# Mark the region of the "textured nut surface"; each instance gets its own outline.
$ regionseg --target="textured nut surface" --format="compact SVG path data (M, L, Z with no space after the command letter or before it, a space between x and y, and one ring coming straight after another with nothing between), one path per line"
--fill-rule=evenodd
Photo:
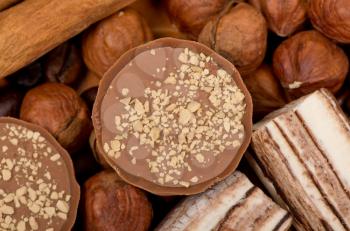
M350 43L350 1L346 0L313 0L309 2L309 7L308 13L312 23L314 27L330 38L342 43Z
M166 1L143 0L139 0L128 6L139 12L146 20L150 27L153 34L155 38L170 37L186 39L187 35L179 30L179 29L172 21L166 9Z
M207 22L221 11L227 3L227 0L166 0L167 7L169 12L170 16L178 26L181 31L188 33L190 37L196 39Z
M266 19L269 27L275 33L280 36L287 36L293 33L297 29L305 22L306 18L306 3L302 0L288 0L284 1L276 0L250 0L249 2L262 12Z
M85 230L88 231L140 231L147 231L152 219L152 207L144 193L140 190L120 180L116 173L112 171L104 171L90 178L84 185L84 199L83 203L84 208Z
M123 53L132 48L142 44L152 39L152 34L150 29L145 20L134 10L130 9L125 9L127 10L120 11L98 23L92 30L87 33L83 41L82 49L84 60L89 69L101 77L107 70Z
M63 84L55 83L46 83L30 90L25 96L21 107L20 118L24 120L41 126L48 130L58 141L61 145L71 152L77 151L87 140L90 133L91 127L88 110L86 105L73 89Z
M273 67L276 77L278 77L287 95L290 99L294 99L312 92L315 90L323 87L329 89L332 93L336 93L342 85L348 71L348 59L342 49L337 46L317 31L307 31L299 33L284 41L276 50L273 57Z
M265 55L267 40L267 26L264 18L260 12L259 12L253 7L245 3L240 3L235 5L225 14L207 23L199 36L198 41L210 47L234 64L242 75L248 74L257 68L261 63Z
M46 79L50 82L56 82L63 83L69 85L76 83L82 71L83 67L83 62L78 49L74 44L70 42L66 42L53 50L47 55L47 59L45 63L45 73Z
M249 75L245 76L243 80L252 96L254 108L254 118L257 119L261 118L268 113L281 107L285 105L287 101L286 101L284 93L282 88L277 78L273 75L271 67L263 63L259 68Z

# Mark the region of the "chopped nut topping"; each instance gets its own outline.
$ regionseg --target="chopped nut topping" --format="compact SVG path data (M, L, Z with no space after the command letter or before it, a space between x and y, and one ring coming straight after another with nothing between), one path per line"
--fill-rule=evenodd
M62 216L56 213L60 212L66 216L69 211L69 203L71 196L65 192L62 183L57 182L56 179L50 169L49 165L59 165L61 156L54 150L50 147L48 142L39 132L35 132L19 125L9 123L0 127L0 146L2 146L2 158L0 161L0 167L1 171L0 178L1 183L0 194L0 230L15 230L19 231L32 230L48 230L55 231L53 227L57 227L61 230L59 224L63 224ZM43 219L46 223L45 227L38 226ZM63 199L69 198L68 202ZM50 163L46 166L44 163ZM57 190L60 190L58 194Z
M175 185L179 187L188 187L192 184L196 184L206 180L202 175L194 175L193 168L205 168L223 153L227 150L236 149L240 146L244 137L244 128L242 121L245 111L244 95L233 80L231 75L215 63L212 57L197 53L185 48L177 57L175 68L169 68L169 65L152 67L153 76L164 74L163 80L157 79L151 82L151 87L145 87L142 97L117 98L123 107L124 112L115 115L115 128L120 136L108 141L103 144L103 148L110 158L121 158L125 154L129 153L128 162L135 165L147 162L150 173L154 178L154 182L161 185ZM138 150L130 148L128 141L132 138L138 142ZM149 152L148 157L142 162L136 154L140 152ZM151 49L148 54L153 56L157 53L157 49ZM189 173L188 179L182 178L185 172ZM122 96L126 97L128 92L122 91ZM128 146L125 150L121 146ZM114 155L117 150L119 155Z

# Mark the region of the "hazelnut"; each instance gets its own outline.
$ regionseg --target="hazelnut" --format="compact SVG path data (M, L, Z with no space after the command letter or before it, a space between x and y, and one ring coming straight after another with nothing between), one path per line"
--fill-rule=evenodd
M272 68L264 63L257 69L252 73L244 77L243 79L251 95L253 100L254 110L254 119L256 120L260 119L264 116L273 111L283 106L287 103L283 90L277 78L273 75Z
M148 230L152 219L152 207L143 191L122 181L114 171L103 171L92 177L84 184L84 195L83 203L85 230L88 231L137 231L144 231Z
M72 85L77 82L78 79L81 75L83 68L83 62L79 51L75 45L70 42L66 42L53 50L47 54L46 59L47 59L44 66L46 79L50 82L56 82L65 84Z
M96 24L84 37L82 46L83 58L86 64L90 70L102 78L103 75L120 56L128 50L144 43L152 39L152 34L150 29L145 20L141 16L141 15L134 10L130 9L125 9L125 10L118 12Z
M223 10L228 1L226 0L166 0L166 4L170 17L179 28L181 32L187 33L189 37L196 40L198 36L207 22L213 18L219 13Z
M302 0L287 0L283 1L277 0L250 0L250 3L254 6L259 10L260 10L265 17L268 25L271 30L278 35L283 37L288 36L292 34L305 22L306 18L306 3Z
M45 83L28 91L24 98L20 112L20 117L21 119L41 126L48 130L58 141L60 144L70 152L74 152L78 150L87 142L91 129L91 122L86 104L77 94L73 89L63 84L57 83Z
M246 75L255 70L263 61L265 54L267 42L267 26L264 17L253 7L245 3L239 3L233 5L226 14L218 16L216 19L212 20L206 24L199 36L199 41L210 47L233 63L242 75Z
M342 43L350 43L350 0L313 0L309 1L308 14L314 27L328 37Z
M177 26L170 20L169 15L166 11L165 6L165 1L143 0L139 0L135 2L129 6L137 11L146 19L155 38L167 37L171 37L183 39L187 39L187 35L179 30Z
M349 65L347 56L345 54L342 49L337 46L317 31L303 31L291 37L280 44L274 53L273 58L273 69L275 74L279 79L289 99L294 99L312 92L320 88L328 88L332 93L336 93L339 90L343 83L347 74Z

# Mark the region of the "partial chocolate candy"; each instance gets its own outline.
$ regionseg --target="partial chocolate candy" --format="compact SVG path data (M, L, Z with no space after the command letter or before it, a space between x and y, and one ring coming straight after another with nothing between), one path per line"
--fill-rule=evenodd
M189 197L180 203L164 220L157 228L158 231L177 231L188 230L197 231L215 230L219 231L228 230L277 230L279 231L288 230L292 222L292 219L288 212L277 205L258 188L253 185L244 174L237 171L236 172L212 188L201 194Z
M119 174L122 178L132 184L159 195L187 195L201 192L227 176L234 171L249 143L251 135L252 113L252 105L251 98L236 68L229 62L202 44L184 40L167 38L154 41L127 52L110 70L102 79L94 106L93 113L93 119L97 143L97 151L101 150L106 160Z
M70 230L74 223L76 216L80 193L79 187L75 179L72 162L68 154L46 130L35 125L19 120L3 116L0 120L0 146L1 150L0 171L0 230L15 230L19 231L30 230L63 231Z
M255 125L252 142L256 154L254 158L250 157L248 159L268 189L274 197L290 210L295 218L295 227L299 230L350 230L350 176L348 171L350 164L350 127L349 122L338 106L334 97L327 90L322 89L300 99L269 115L261 122Z

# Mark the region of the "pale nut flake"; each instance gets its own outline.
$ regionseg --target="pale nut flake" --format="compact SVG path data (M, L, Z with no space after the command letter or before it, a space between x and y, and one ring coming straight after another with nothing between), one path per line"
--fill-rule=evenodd
M183 125L185 125L192 119L193 115L191 111L187 109L181 108L179 112L179 123Z

